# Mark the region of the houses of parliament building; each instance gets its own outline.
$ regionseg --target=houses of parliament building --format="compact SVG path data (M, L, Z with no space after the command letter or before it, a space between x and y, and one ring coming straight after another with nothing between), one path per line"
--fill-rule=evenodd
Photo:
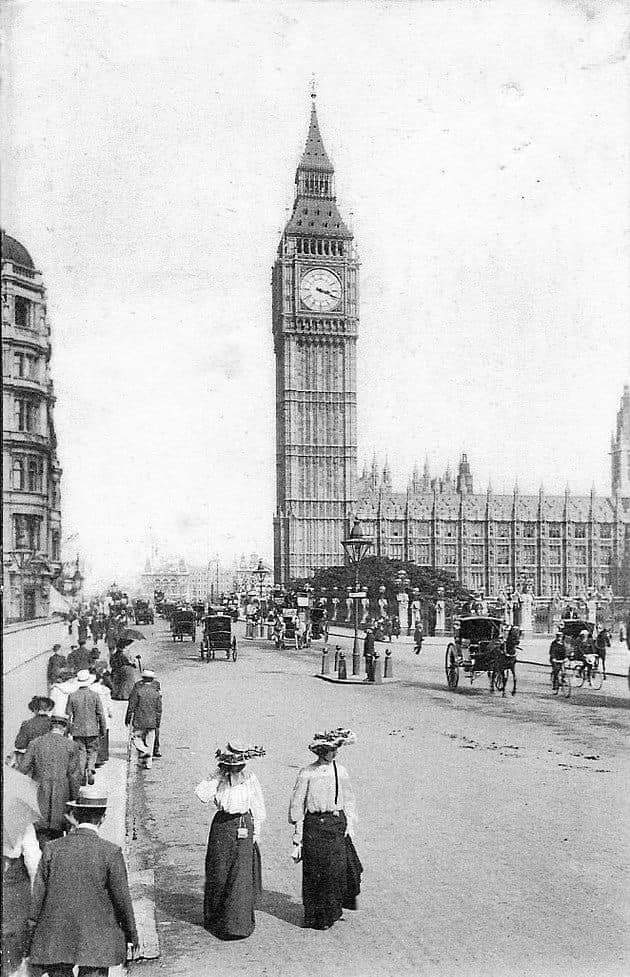
M277 505L274 523L274 577L279 585L310 575L320 567L340 565L344 558L341 544L356 515L373 542L375 554L452 572L465 586L488 595L529 587L537 596L582 596L590 590L630 594L630 387L625 386L611 444L611 495L575 496L567 489L563 495L524 495L476 491L467 455L462 455L456 473L434 478L428 469L414 471L405 492L394 492L388 467L378 471L375 462L357 478L356 346L359 326L358 258L352 233L340 214L335 196L334 167L324 147L313 98L306 146L296 171L294 208L280 240L272 275L273 334L276 365L276 467Z

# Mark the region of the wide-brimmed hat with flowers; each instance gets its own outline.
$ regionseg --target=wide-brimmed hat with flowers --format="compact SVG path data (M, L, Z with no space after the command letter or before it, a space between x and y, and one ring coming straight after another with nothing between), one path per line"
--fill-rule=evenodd
M218 764L224 766L242 766L250 759L263 756L265 755L265 750L258 746L247 745L243 741L237 740L230 740L227 744L224 750L218 749L215 755Z
M356 736L350 729L339 728L321 733L316 733L308 747L312 752L317 753L329 750L335 750L343 746L356 743Z

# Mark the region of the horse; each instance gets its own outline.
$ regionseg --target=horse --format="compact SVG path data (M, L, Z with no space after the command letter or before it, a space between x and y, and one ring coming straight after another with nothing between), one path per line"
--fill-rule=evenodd
M488 645L487 653L491 659L487 672L490 684L490 691L501 691L504 698L508 680L508 673L512 673L512 686L511 695L515 696L517 686L516 671L517 651L516 647L508 649L505 643L494 641Z

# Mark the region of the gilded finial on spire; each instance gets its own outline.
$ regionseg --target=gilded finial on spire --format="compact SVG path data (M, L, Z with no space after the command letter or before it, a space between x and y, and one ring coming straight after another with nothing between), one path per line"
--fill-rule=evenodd
M311 77L310 90L310 96L313 101L315 101L317 94L317 90L316 77L314 73Z

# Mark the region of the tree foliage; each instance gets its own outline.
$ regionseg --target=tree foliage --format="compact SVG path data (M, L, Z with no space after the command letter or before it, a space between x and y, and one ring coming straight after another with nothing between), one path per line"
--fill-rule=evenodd
M361 589L366 590L370 600L378 600L380 586L385 586L388 601L394 602L400 589L399 581L401 572L409 578L411 591L417 587L421 599L436 601L439 587L443 587L447 603L458 603L470 600L473 595L468 589L462 586L455 576L447 571L418 566L414 563L371 555L361 562L359 579ZM300 590L309 585L318 595L324 591L329 598L337 587L339 598L345 596L348 588L355 589L355 571L353 566L345 565L318 569L311 578L295 579L292 583L292 589Z

